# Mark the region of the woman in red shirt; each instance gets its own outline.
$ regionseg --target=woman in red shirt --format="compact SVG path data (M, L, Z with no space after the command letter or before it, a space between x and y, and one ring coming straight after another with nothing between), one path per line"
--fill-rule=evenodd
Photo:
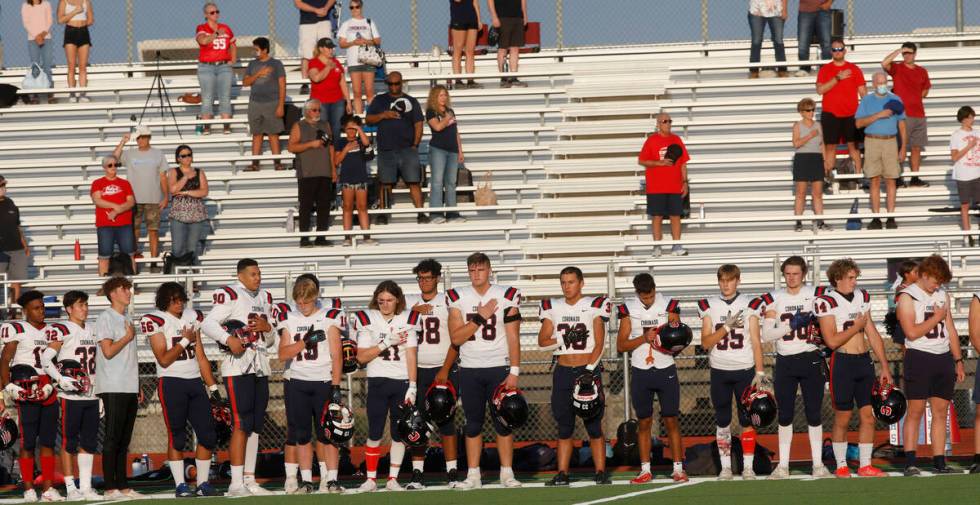
M236 60L236 43L234 34L228 26L218 22L220 11L215 3L209 2L204 5L205 23L198 25L196 31L196 40L199 45L199 57L198 76L201 89L201 119L213 119L213 104L216 93L219 103L219 113L224 120L232 117L231 98L231 88L234 77L232 67ZM225 125L224 134L230 134L230 125ZM210 126L206 126L203 134L210 134Z
M117 176L118 159L111 155L104 158L102 162L105 176L92 182L90 193L91 198L96 207L95 212L98 246L98 270L100 276L106 275L110 258L113 254L114 246L118 245L120 253L133 256L135 249L131 210L135 204L133 189L128 181ZM136 271L134 262L132 271Z
M351 112L351 101L342 65L334 56L335 43L329 38L320 38L317 43L313 56L309 63L309 77L311 81L311 97L320 101L323 108L322 112L327 118L331 128L331 137L336 138L341 130L341 118L347 113Z

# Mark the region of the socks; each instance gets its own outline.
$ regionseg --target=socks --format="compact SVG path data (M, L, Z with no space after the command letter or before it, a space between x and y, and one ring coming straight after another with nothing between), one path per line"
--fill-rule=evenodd
M378 463L380 458L380 447L376 446L367 446L365 449L365 457L367 476L370 479L376 479Z
M458 468L457 465L457 460L453 459L454 460L448 460L446 461L446 465L447 471L455 470ZM980 457L980 453L978 455L974 457Z
M641 473L651 473L651 465L649 461L645 462L641 462Z
M33 483L34 481L34 457L20 457L19 460L19 464L22 476L22 481Z
M822 447L823 431L822 426L808 426L808 435L811 452L811 461L814 466L822 466ZM792 431L790 428L790 436L792 436Z
M424 471L424 460L414 460L413 459L412 464L413 471L420 471L420 472Z
M793 435L793 430L792 425L787 426L779 425L778 430L778 453L779 457L778 466L788 469L789 465L791 444Z
M676 473L683 472L683 462L681 461L676 461L674 462L673 463L673 473Z
M716 439L719 451L721 469L731 469L731 429L727 427L716 427Z
M326 472L328 482L337 481L338 479L339 470L335 469L331 470L327 470L327 474Z
M906 459L906 463L905 467L907 468L915 466L916 460L916 451L905 451Z
M741 445L743 452L743 467L749 469L753 468L754 460L754 454L756 443L756 431L750 428L747 428L742 431Z
M389 478L397 478L400 470L400 467L404 459L406 447L402 442L393 442L391 446L389 454L390 458L390 465Z
M301 480L304 482L312 482L312 468L308 469L300 469Z
M92 474L92 470L94 458L94 454L83 453L79 452L77 456L77 461L79 481L79 489L84 492L91 489Z
M64 475L64 481L66 489L66 493L77 489L75 484L73 475Z
M299 467L297 463L284 463L285 473L285 479L296 479L297 474Z
M319 469L321 481L330 481L329 477L329 473L326 462L318 462Z
M514 477L514 473L512 467L507 467L501 466L500 471L500 479L503 480L507 478L512 478Z
M859 453L859 463L861 467L870 466L871 462L873 448L873 444L869 443L858 443Z
M185 483L184 461L182 460L170 460L168 463L174 480L175 486L178 486Z
M56 466L56 461L54 456L41 456L41 466L42 478L47 481L53 480Z
M945 455L939 455L937 456L933 456L933 464L934 468L939 469L944 469L946 466Z
M240 486L244 486L244 467L232 465L231 468L231 487Z
M259 445L259 437L258 433L252 433L247 440L244 464L244 471L254 477L257 458L257 454Z
M837 468L843 468L847 466L846 459L846 454L848 445L846 441L844 442L833 442L832 444Z
M481 478L481 474L479 466L474 468L469 468L467 474L467 479L473 479L480 480Z
M197 473L196 481L198 486L209 481L210 474L211 460L207 459L199 460L201 459L196 459L195 461Z

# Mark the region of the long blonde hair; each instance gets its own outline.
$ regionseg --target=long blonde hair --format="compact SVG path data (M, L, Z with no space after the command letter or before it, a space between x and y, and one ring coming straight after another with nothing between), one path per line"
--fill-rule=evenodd
M430 89L426 103L426 110L431 110L437 113L440 113L438 106L438 99L439 93L445 91L447 95L446 109L451 108L451 99L446 86L439 84L434 86Z

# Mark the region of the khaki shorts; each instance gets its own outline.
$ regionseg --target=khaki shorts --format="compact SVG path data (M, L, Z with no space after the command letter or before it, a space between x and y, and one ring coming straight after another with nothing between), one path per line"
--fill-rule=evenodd
M898 160L898 146L895 138L883 139L866 137L864 142L865 150L863 174L867 178L882 176L887 179L898 179L901 173L901 169Z
M928 144L927 122L926 118L910 117L906 117L906 125L908 137L908 147L924 147Z
M161 212L158 203L151 204L136 204L133 209L133 227L138 235L140 226L144 220L148 231L155 231L159 230Z
M250 134L253 135L279 135L284 129L284 123L283 119L275 115L278 103L274 101L266 102L258 102L250 101L248 105L248 112L247 112Z
M298 47L300 56L305 59L311 59L317 42L321 38L332 38L331 23L328 19L314 24L300 24L299 27Z

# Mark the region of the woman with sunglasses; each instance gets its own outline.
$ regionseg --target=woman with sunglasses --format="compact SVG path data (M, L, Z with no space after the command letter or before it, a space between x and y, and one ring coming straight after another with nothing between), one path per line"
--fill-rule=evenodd
M797 109L802 119L792 125L792 143L795 151L792 168L795 193L794 215L799 216L803 214L806 199L807 185L811 188L813 212L817 215L823 215L823 204L822 199L824 178L829 172L829 167L825 164L823 136L821 125L814 120L816 103L812 98L804 98L797 104ZM829 232L832 228L822 220L818 220L817 225L820 230ZM797 220L795 226L795 231L800 232L804 229L801 221Z
M219 103L219 113L224 120L232 118L231 89L234 78L232 67L237 59L236 39L232 30L225 24L218 22L220 11L215 3L209 2L204 5L205 22L196 27L196 40L199 45L199 63L197 73L201 89L201 119L213 119L213 104L216 93ZM224 134L231 133L230 125L225 124ZM210 134L210 124L204 127L204 135Z
M135 243L132 224L132 209L135 205L135 197L132 187L128 181L118 176L119 161L114 155L103 157L102 164L105 176L93 181L90 190L90 196L96 207L95 212L98 248L98 272L101 277L108 273L109 261L115 249L117 245L120 252L132 258L135 250ZM135 273L135 262L134 262L132 266Z
M192 167L193 151L188 145L181 145L176 148L175 155L178 166L168 171L167 179L172 197L170 216L170 226L172 237L172 255L176 258L192 255L193 264L199 264L199 256L204 252L200 242L207 234L207 211L203 202L209 191L207 178L203 170Z
M364 110L362 94L366 95L366 99L369 104L374 96L374 78L377 67L369 64L361 63L359 59L361 48L372 46L381 46L381 37L374 22L369 19L365 19L363 15L363 0L353 0L350 4L351 18L344 22L338 30L338 38L340 47L346 49L347 65L353 90L353 104L354 110L359 116Z

